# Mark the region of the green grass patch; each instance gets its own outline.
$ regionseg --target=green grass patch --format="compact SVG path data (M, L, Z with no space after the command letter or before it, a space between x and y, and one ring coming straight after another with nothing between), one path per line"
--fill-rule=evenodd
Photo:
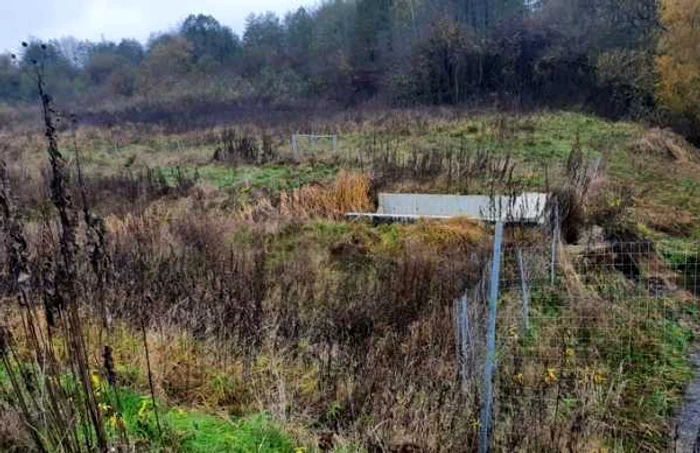
M529 115L504 115L484 114L452 121L437 121L424 127L418 127L410 134L400 134L389 131L371 136L355 133L343 137L343 146L360 149L372 149L378 142L382 146L400 150L409 148L430 149L461 148L489 150L498 155L510 155L532 163L552 163L552 160L564 160L575 142L579 141L584 152L590 156L612 147L616 147L625 143L642 129L634 123L608 121L597 117L571 112L552 112Z
M236 453L292 453L299 450L293 441L267 413L260 413L240 418L234 418L223 415L215 415L192 409L178 408L170 408L158 402L158 419L150 397L122 388L116 393L108 388L103 380L99 385L98 395L108 434L115 441L119 439L117 424L123 421L130 443L139 451L168 451L201 453L227 452ZM11 392L9 379L5 366L0 366L0 389ZM67 390L75 384L70 376L66 376L64 385ZM9 396L0 392L0 400Z
M172 448L181 452L189 452L276 453L295 452L295 447L293 442L272 419L268 414L262 413L236 419L225 416L212 415L200 411L189 409L159 407L160 434L157 424L155 412L150 398L128 391L122 391L120 396L123 418L133 442L150 451Z

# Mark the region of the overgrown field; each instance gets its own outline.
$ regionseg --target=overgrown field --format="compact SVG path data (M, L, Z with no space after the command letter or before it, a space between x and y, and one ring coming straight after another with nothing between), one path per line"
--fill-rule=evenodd
M498 324L498 362L492 442L495 451L665 451L673 444L672 414L692 373L687 358L698 316L693 289L677 282L697 275L697 264L686 255L700 235L700 154L670 132L567 112L516 114L446 110L354 111L316 121L300 120L283 125L241 124L175 134L144 125L121 124L108 129L57 124L58 152L47 152L46 136L29 124L0 131L0 145L6 165L2 180L3 236L3 302L0 336L0 448L7 450L83 451L110 447L146 451L392 451L474 451L478 447L486 302L471 306L475 351L465 380L455 342L454 300L482 284L491 253L492 228L466 219L399 225L376 225L345 220L344 213L375 210L378 191L478 194L517 194L523 191L552 191L561 209L562 231L552 282L549 268L550 228L508 228ZM526 331L520 328L517 249L523 249L532 275L531 321ZM326 142L300 143L297 154L290 147L293 132L338 135L338 150ZM663 273L663 290L651 296L647 285ZM615 241L645 245L643 252L608 245Z

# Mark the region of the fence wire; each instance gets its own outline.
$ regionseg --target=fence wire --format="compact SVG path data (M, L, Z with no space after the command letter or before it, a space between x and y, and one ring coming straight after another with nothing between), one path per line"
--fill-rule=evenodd
M537 449L536 439L547 437L547 445L556 444L555 432L568 429L567 442L572 442L572 430L593 433L597 430L625 429L626 420L605 420L608 415L590 416L595 410L601 414L625 403L627 395L655 399L654 376L673 366L669 361L684 360L686 353L681 345L689 341L689 329L686 324L696 315L700 245L693 243L607 242L585 245L562 245L554 235L552 243L534 245L511 242L503 246L496 334L496 367L492 393L484 396L493 402L492 437L488 440L490 447L513 448L527 437L527 449ZM488 273L484 273L483 281L455 303L459 363L463 388L483 376L489 355L486 342ZM540 422L528 429L543 430L540 436L530 433L518 441L519 423L533 424L533 413L537 413ZM488 386L477 390L481 393L490 391ZM567 420L566 426L557 427L561 420Z

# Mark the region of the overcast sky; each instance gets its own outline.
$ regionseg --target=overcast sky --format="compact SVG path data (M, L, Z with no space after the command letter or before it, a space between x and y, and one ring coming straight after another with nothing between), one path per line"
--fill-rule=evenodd
M245 19L248 14L274 11L281 16L286 12L297 7L312 5L317 2L306 0L112 0L0 0L0 52L18 49L20 41L33 37L44 40L69 36L96 41L103 39L116 40L123 38L135 38L145 42L152 32L165 31L174 27L191 13L211 14L223 24L229 26L240 35L244 28Z

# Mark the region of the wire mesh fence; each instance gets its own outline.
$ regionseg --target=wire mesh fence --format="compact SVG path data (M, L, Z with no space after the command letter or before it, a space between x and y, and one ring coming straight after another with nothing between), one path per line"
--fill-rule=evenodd
M667 394L682 395L680 383L688 379L687 357L698 292L698 245L694 243L612 242L565 246L554 233L551 242L532 245L511 241L503 245L497 313L495 350L488 348L488 282L491 275L485 271L481 282L455 302L457 349L462 387L493 403L493 413L487 421L482 416L480 430L488 429L487 447L513 451L519 449L529 451L552 447L580 451L595 447L590 441L602 432L623 438L638 437L638 450L658 450L653 439L663 439L663 433L635 433L646 426L644 419L669 411L678 401L668 401ZM489 373L489 358L497 357L492 390L482 378ZM527 434L519 426L528 425Z

